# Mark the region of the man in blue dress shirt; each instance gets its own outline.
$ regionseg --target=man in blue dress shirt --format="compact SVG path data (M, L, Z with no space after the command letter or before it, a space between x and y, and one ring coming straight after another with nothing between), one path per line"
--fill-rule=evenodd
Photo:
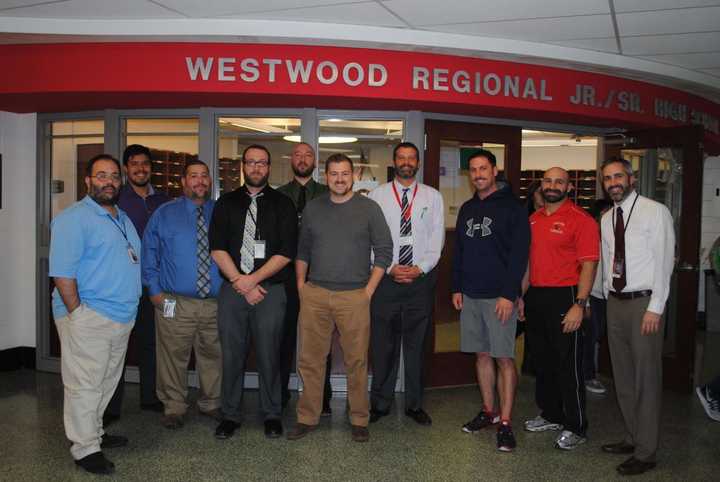
M164 414L161 420L162 425L170 430L182 427L187 409L187 368L192 348L194 349L201 394L197 403L201 413L219 419L221 379L221 355L217 324L217 297L221 283L218 268L210 256L208 240L208 229L215 202L210 200L211 178L207 165L198 159L186 163L181 181L184 196L161 206L152 216L145 230L143 241L142 281L154 306L157 332L157 394L164 407Z
M129 335L134 323L141 290L140 275L140 240L128 216L116 206L121 179L119 162L106 153L89 160L85 180L89 195L59 214L52 222L49 275L54 278L56 288L53 293L53 313L61 344L61 371L64 387L64 422L66 434L72 443L71 453L77 465L92 473L107 474L114 472L114 464L105 458L101 450L128 444L125 437L108 435L103 432L102 415L117 385L123 367Z

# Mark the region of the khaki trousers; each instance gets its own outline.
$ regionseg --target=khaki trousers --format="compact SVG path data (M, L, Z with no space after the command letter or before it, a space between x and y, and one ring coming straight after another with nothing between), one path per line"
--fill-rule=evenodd
M174 317L170 318L163 316L163 306L155 308L157 351L157 396L164 406L164 414L169 415L184 415L187 410L187 369L192 348L195 352L196 368L200 384L200 396L197 402L200 411L207 412L220 407L220 398L222 367L222 359L217 324L217 301L213 299L198 299L177 295L167 295L165 299L176 301Z
M64 424L67 438L72 442L71 453L75 461L100 450L101 438L104 434L102 419L105 410L114 392L123 369L129 336L134 323L119 323L106 318L83 304L70 314L55 321L57 327L61 345L61 372L64 388Z
M617 397L626 430L625 442L635 446L634 458L644 461L655 461L658 445L662 395L662 354L664 331L664 319L661 320L658 332L650 335L642 335L640 331L642 318L647 308L650 298L646 297L629 300L620 300L611 295L608 299L607 308L607 320L608 338Z
M330 350L333 331L336 326L340 336L339 341L343 352L348 388L348 396L351 424L359 426L367 426L369 417L368 382L368 350L370 331L370 301L364 289L341 291L332 291L307 282L300 292L299 341L298 372L303 384L303 391L299 399L297 408L298 422L307 425L314 425L318 423L321 411L327 357Z

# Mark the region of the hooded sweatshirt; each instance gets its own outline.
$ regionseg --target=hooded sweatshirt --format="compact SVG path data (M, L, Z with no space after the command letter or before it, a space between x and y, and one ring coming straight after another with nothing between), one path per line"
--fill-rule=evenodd
M455 248L452 273L452 293L460 292L472 298L492 298L503 297L513 301L520 295L522 279L527 267L530 239L530 230L526 209L513 194L508 186L504 185L483 200L476 195L462 205L457 218Z

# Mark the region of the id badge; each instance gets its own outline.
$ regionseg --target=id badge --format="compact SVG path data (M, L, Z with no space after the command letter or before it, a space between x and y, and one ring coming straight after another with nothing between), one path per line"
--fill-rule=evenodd
M621 278L623 275L623 270L624 264L622 260L614 260L613 263L613 268L612 277L615 278Z
M127 248L128 255L130 260L132 264L138 264L139 260L139 258L135 252L132 246L129 245Z
M266 242L263 240L255 240L254 245L254 255L255 259L263 259L265 258L265 254Z
M400 237L399 240L399 245L402 246L412 245L413 243L413 237L414 236L410 235L408 236Z
M166 318L174 318L175 313L176 301L177 300L166 299L164 300L163 309L163 316Z

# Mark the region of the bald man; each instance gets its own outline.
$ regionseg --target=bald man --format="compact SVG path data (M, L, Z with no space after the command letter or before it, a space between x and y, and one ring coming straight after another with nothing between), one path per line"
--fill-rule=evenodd
M540 410L539 416L525 422L525 430L532 432L553 430L562 431L555 441L556 448L571 450L586 442L587 420L585 410L585 391L583 378L581 326L584 310L593 282L599 256L599 229L592 217L567 198L572 189L567 170L554 166L544 173L540 188L545 205L530 216L531 240L529 265L524 287L530 286L525 296L525 307L528 323L526 328L536 365L536 402Z

